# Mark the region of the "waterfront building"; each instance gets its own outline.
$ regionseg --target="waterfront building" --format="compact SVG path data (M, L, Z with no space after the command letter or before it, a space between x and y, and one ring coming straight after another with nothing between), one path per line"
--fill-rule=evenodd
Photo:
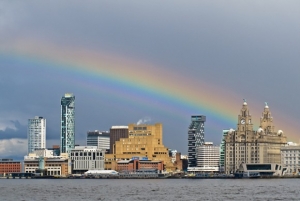
M273 123L273 118L270 111L269 107L266 102L264 110L260 119L260 127L256 132L253 128L252 117L248 108L247 102L244 100L242 107L238 116L238 122L236 130L230 130L225 137L225 172L228 173L236 172L242 163L251 164L266 164L270 163L281 164L281 159L280 148L286 145L287 139L285 135L282 130L275 131Z
M104 170L104 164L105 150L103 149L98 149L97 146L75 146L75 148L71 150L70 156L72 164L72 173L75 174L82 174L87 171L90 170Z
M175 170L176 168L172 162L171 157L169 157L169 152L168 148L163 145L162 130L162 123L158 123L154 125L142 124L138 125L134 124L128 124L128 138L120 138L120 140L115 142L115 147L113 150L113 154L106 154L105 169L116 169L116 162L120 160L129 160L135 157L145 157L152 161L163 161L165 165L166 170Z
M142 157L141 158L137 157L130 160L122 160L118 161L117 160L116 171L121 172L135 172L142 169L144 170L147 169L153 169L157 171L158 172L162 172L164 167L163 165L163 161L152 161Z
M0 175L3 175L4 176L10 173L16 173L21 172L22 169L22 165L20 161L13 161L13 159L0 159Z
M287 173L296 174L298 175L300 172L300 146L296 144L293 144L289 143L289 144L283 147L281 147L281 164L288 168L289 172Z
M28 138L28 153L30 153L34 151L35 149L46 148L46 119L42 118L44 117L34 116L36 117L32 119L28 119L27 140Z
M40 150L36 150L32 153L31 153L26 156L24 156L24 171L27 173L40 173L41 171L45 173L45 175L58 176L66 176L71 173L71 169L69 165L70 162L68 158L68 154L64 153L59 156L53 156L53 150L41 149Z
M205 142L204 144L198 147L197 147L196 151L197 155L197 167L199 171L206 172L219 172L220 153L220 147L218 146L214 146L212 142Z
M188 166L191 167L196 167L197 165L197 159L196 152L196 148L204 144L204 123L206 120L206 116L202 115L194 115L192 116L191 117L191 123L188 130Z
M253 173L259 173L260 176L282 176L286 174L288 170L288 168L282 165L283 164L269 163L259 163L261 164L253 163L255 164L247 163L241 163L238 172Z
M101 131L96 130L95 131L91 131L87 132L87 146L97 146L99 150L100 149L109 150L110 148L110 133L105 131L99 132Z
M120 140L122 138L128 138L128 126L112 126L110 130L110 152L109 152L110 154L114 153L115 147L115 142Z
M62 97L61 102L61 140L60 153L70 153L70 150L74 148L75 144L75 97L72 93L67 93Z

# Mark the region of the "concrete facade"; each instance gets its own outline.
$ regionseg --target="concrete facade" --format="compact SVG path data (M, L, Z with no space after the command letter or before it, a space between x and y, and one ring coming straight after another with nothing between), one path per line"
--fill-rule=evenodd
M32 152L36 149L46 148L46 119L45 119L42 117L36 116L36 117L32 119L28 119L27 139L28 141L28 154Z
M212 142L206 142L201 146L197 147L196 154L197 152L197 167L202 168L203 172L208 171L210 171L219 172L219 168L220 164L219 165L220 159L220 147L218 146L214 146Z
M108 169L116 169L116 162L120 160L129 160L135 157L146 157L152 161L163 161L167 170L175 170L176 168L172 162L169 156L169 152L168 148L163 145L162 130L162 123L158 123L154 125L141 124L143 125L129 124L128 127L128 138L120 138L120 140L115 142L115 146L114 153L106 155L105 168Z
M87 171L90 170L104 170L104 164L105 150L103 149L98 149L97 146L75 146L75 148L71 150L70 156L72 164L72 173L75 174L82 174Z

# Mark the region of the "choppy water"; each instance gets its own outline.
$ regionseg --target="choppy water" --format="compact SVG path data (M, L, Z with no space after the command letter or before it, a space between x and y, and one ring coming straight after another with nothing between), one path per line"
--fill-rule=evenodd
M50 200L64 200L62 201L84 200L148 200L212 200L210 201L241 200L300 200L300 179L152 179L147 179L143 180L139 179L0 179L0 201L21 200L25 201Z

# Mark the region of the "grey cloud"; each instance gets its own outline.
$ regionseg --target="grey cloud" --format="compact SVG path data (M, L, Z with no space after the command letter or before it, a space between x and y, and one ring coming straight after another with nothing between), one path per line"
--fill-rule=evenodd
M294 107L300 100L298 93L300 66L300 22L300 1L277 2L271 1L228 1L224 2L202 1L150 1L146 2L136 1L117 2L107 1L51 1L46 2L34 1L7 1L0 3L0 38L0 42L8 44L28 38L58 43L62 46L72 44L83 48L109 52L152 63L197 81L198 80L214 85L221 90L230 90L244 98L253 99L257 102L269 101L273 108L277 108L292 117L298 118L300 110ZM70 76L61 72L44 73L38 65L20 66L17 61L13 62L0 58L0 80L1 98L0 111L22 112L21 123L37 115L44 116L47 120L48 130L47 136L53 140L59 138L60 97L66 92L71 91L76 95L76 136L80 142L84 142L86 132L93 129L108 130L111 125L133 123L141 117L148 115L156 121L164 123L165 144L185 152L187 147L182 143L185 139L190 116L180 118L157 115L158 111L145 109L143 104L137 106L119 101L118 97L100 93L82 92L79 85L65 81L56 82L55 76ZM207 121L206 139L219 143L218 129ZM6 130L7 134L1 133L2 138L20 137L26 126L18 125L20 130ZM130 116L124 108L131 108Z
M7 128L4 130L0 130L0 139L6 139L17 138L21 138L23 139L27 138L27 126L22 125L17 121L11 121L11 122L15 127L16 129Z

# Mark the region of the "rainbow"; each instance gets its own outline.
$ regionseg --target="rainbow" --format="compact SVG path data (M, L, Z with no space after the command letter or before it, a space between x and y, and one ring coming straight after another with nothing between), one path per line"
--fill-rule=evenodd
M61 77L61 79L67 79L83 89L84 90L91 90L97 93L108 93L113 96L117 97L133 105L140 105L140 107L147 107L165 112L171 116L175 115L183 119L189 118L191 114L202 114L206 115L210 126L215 127L216 135L220 135L222 129L227 128L235 128L237 123L237 117L242 104L242 98L230 90L213 84L204 82L195 78L184 76L184 72L180 74L155 65L133 59L126 58L119 55L109 54L106 52L88 50L76 47L61 47L60 45L48 44L43 42L31 41L27 39L26 42L20 41L0 51L0 60L7 59L16 60L22 63L30 65L35 64L47 72L56 73L60 75L68 74L68 77ZM287 134L289 139L297 140L299 137L295 131L298 130L296 122L289 121L287 118L281 119L275 116L275 124L278 118L281 124L276 124L276 128L284 130ZM258 121L264 105L263 103L259 104L254 102L254 105L250 104L249 108L253 115L254 124L258 125ZM275 109L271 109L271 113Z

